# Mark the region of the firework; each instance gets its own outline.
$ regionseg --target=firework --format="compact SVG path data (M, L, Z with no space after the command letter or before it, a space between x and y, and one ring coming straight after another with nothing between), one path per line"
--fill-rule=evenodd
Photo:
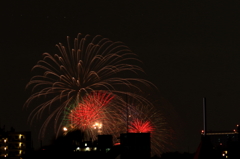
M161 113L158 110L153 107L147 107L140 105L129 104L128 107L128 114L127 118L125 117L126 122L128 123L127 128L129 133L150 133L151 137L151 150L152 155L158 155L162 153L167 151L171 146L173 132L171 128L168 125L165 119Z
M88 95L95 91L104 91L111 92L122 105L115 107L121 111L120 107L125 105L123 98L126 95L140 103L151 104L147 99L143 97L144 92L142 91L141 87L152 87L153 85L146 80L137 77L143 70L137 64L139 61L135 54L130 51L129 48L124 45L120 42L113 42L106 38L101 38L99 35L92 38L88 35L84 36L78 34L77 38L75 38L73 47L70 46L70 38L67 36L67 47L60 43L56 45L60 53L52 55L48 53L43 53L43 59L38 62L32 69L38 73L32 77L26 87L31 88L33 92L24 105L27 106L31 103L35 105L38 103L28 118L31 122L36 118L40 118L44 111L48 109L50 114L46 119L41 128L41 134L44 134L46 127L50 121L55 121L54 128L57 133L61 130L62 122L61 118L66 110L70 110L73 109L75 113L71 115L72 117L80 113L79 110L84 108L86 112L87 110L86 106L90 106L86 99L83 99L89 97ZM85 100L86 104L82 101Z
M117 118L117 114L113 113L115 112L110 110L113 105L111 103L114 98L114 96L105 92L100 91L102 92L97 91L99 92L94 92L84 97L80 103L74 108L70 110L69 111L66 115L64 119L68 122L64 125L68 125L71 131L72 130L78 129L82 131L87 135L86 138L91 138L95 140L97 135L100 134L107 134L109 133L114 134L111 132L117 132L115 128L116 123L115 122Z
M154 131L154 127L151 123L150 121L142 121L141 119L137 119L137 118L135 119L129 123L129 127L128 132L133 133L152 133Z

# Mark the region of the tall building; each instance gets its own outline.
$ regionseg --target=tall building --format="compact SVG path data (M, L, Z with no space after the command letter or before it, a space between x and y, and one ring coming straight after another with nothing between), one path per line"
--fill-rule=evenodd
M21 132L15 132L15 131L12 127L10 131L5 131L4 129L0 129L0 157L6 157L12 159L21 159L26 153L30 152L32 148L31 139L31 132L27 131Z

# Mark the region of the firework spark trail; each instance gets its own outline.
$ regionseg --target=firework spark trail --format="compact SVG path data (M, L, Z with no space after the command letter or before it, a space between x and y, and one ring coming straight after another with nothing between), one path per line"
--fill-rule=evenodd
M39 61L33 68L33 71L38 71L37 75L32 77L26 87L27 88L31 88L33 93L28 99L25 104L25 108L32 104L38 104L29 116L29 120L32 121L36 118L40 118L47 108L51 114L47 117L40 131L44 134L47 126L51 120L54 120L56 133L59 133L62 121L60 119L63 114L64 110L72 108L71 103L75 107L87 95L94 91L104 90L110 92L116 96L120 103L122 103L122 107L125 106L124 100L120 99L126 95L130 98L134 99L140 103L144 103L148 105L152 104L143 96L144 93L139 86L150 87L155 87L148 81L137 77L139 73L143 72L142 68L132 63L140 62L134 53L132 53L128 47L119 42L113 42L106 38L101 38L101 36L96 36L91 39L89 35L83 36L80 34L75 38L73 48L71 48L69 36L67 39L67 47L60 43L56 45L60 53L58 54L52 55L48 53L43 53L43 59ZM113 105L116 109L122 110L121 106Z

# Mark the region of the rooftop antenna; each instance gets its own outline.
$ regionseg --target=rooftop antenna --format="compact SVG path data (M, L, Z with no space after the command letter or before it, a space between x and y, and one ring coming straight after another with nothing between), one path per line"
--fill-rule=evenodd
M203 126L204 130L203 135L206 136L206 131L207 127L206 120L206 99L204 96L203 101Z
M126 102L127 116L127 124L126 122L127 126L126 124L127 128L126 126L127 130L127 134L128 132L128 122L129 118L128 120L129 113L128 110L129 112L128 108L129 110L128 105L128 96L126 94Z

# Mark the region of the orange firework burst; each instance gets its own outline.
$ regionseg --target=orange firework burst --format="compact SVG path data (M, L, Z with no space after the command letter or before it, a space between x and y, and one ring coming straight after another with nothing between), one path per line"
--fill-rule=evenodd
M31 88L33 92L25 104L26 108L29 104L36 105L29 116L29 120L33 123L33 119L41 117L45 110L50 111L42 126L39 134L43 137L48 124L53 120L56 135L59 135L62 129L62 126L66 126L66 128L79 129L85 132L88 138L94 139L98 133L111 134L116 139L119 134L127 131L126 124L127 122L129 132L142 132L140 133L150 132L151 136L152 154L158 154L164 151L169 142L170 135L169 130L165 121L161 114L153 109L152 103L147 100L145 92L149 94L149 88L156 87L148 81L137 76L143 72L142 68L137 65L140 62L135 54L131 52L129 48L120 42L113 42L106 38L101 38L101 36L96 36L91 39L89 35L83 36L79 33L76 39L75 37L73 47L70 46L70 40L68 36L67 41L67 47L60 43L57 46L59 53L54 55L47 53L43 53L43 59L39 61L33 68L38 74L32 77L26 87ZM126 96L130 101L134 101L137 106L130 106L126 100ZM128 117L129 113L131 117Z
M83 103L82 99L90 94L94 91L107 91L119 97L118 99L124 101L120 99L127 95L129 97L143 103L150 104L150 102L143 96L144 92L142 87L146 87L149 88L153 86L149 81L139 78L138 74L144 71L136 64L140 62L136 55L126 46L119 42L113 42L107 38L103 38L99 35L92 38L89 35L83 36L80 34L75 38L73 48L70 44L70 38L67 36L67 47L60 43L57 46L59 53L53 55L48 53L43 53L43 59L39 61L32 69L37 71L38 74L32 77L26 87L28 88L32 88L33 94L28 99L25 104L26 108L30 104L36 105L35 103L38 98L38 104L30 114L29 119L32 123L34 118L39 118L45 110L49 110L50 113L43 124L39 134L44 135L46 128L50 121L54 120L54 127L57 134L59 133L63 124L61 118L64 114L65 110L77 106L80 102L81 107L83 107Z

